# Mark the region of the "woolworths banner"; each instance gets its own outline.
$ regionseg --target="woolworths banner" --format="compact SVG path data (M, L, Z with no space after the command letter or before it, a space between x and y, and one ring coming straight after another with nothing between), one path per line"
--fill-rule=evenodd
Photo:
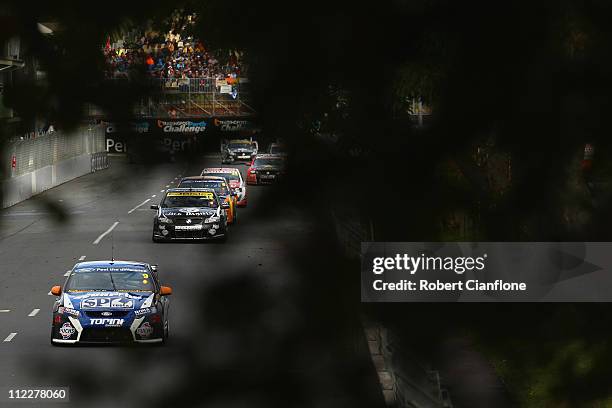
M560 243L546 242L524 243L514 242L510 243L494 242L430 243L417 242L389 243L362 243L361 294L362 302L612 302L612 242L582 242Z

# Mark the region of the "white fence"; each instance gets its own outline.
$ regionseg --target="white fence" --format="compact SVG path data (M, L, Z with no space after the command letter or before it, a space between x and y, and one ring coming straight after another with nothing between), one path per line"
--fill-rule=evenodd
M109 167L106 155L104 129L100 126L80 129L72 133L57 132L49 133L39 137L15 141L6 145L2 152L3 161L2 165L3 175L0 185L1 189L2 209L25 200L48 189L88 173Z

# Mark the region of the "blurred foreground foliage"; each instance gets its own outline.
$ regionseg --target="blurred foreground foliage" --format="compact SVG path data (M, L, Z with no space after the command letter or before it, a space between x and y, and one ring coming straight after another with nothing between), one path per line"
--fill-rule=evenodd
M583 181L574 161L586 142L593 142L601 153L594 160L600 169L610 160L612 56L608 49L612 43L612 5L604 1L516 2L495 6L480 1L392 0L377 4L347 1L286 3L211 0L175 2L140 1L95 3L47 2L33 7L27 2L8 2L15 23L2 28L2 38L18 34L47 75L42 82L16 82L3 99L25 119L43 117L67 128L82 122L84 103L96 103L117 120L129 120L132 105L146 90L137 85L142 72L135 69L133 87L114 87L104 79L101 50L108 36L152 18L160 25L173 9L182 7L201 16L194 31L213 48L239 48L247 51L258 119L267 134L284 138L294 151L294 197L310 200L325 191L376 191L374 199L356 201L357 210L373 219L379 240L418 241L467 237L439 230L451 213L478 214L477 238L495 241L611 240L612 213L606 193L594 206L589 191L568 186L568 179ZM469 327L481 336L503 330L503 336L487 337L486 348L510 388L524 406L580 406L610 399L610 307L606 305L527 305L519 307L501 304L478 311L478 325L468 313L457 313L452 328ZM474 145L494 134L497 150L512 159L512 185L503 195L491 193L488 175L472 156ZM416 130L406 115L398 114L398 102L418 95L430 100L435 109L430 125ZM375 305L373 311L402 326L406 309L395 305ZM422 321L437 320L448 313L446 308L415 307ZM573 202L589 214L579 225L568 225L566 215ZM42 37L35 24L50 20L62 27L52 39ZM543 326L552 339L544 341L529 330L543 334ZM597 176L605 181L612 175L602 170ZM391 202L376 199L389 194ZM353 313L361 313L352 299ZM340 209L346 202L330 203ZM368 154L351 155L348 149ZM461 311L475 309L457 305Z

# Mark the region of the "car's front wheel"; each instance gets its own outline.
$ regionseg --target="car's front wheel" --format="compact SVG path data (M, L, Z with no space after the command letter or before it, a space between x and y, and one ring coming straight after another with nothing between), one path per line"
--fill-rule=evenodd
M50 342L52 346L57 347L62 345L59 343L53 342L53 325L51 328L50 338Z
M163 337L162 340L161 344L163 345L167 342L169 335L169 321L166 321L166 326L164 329Z

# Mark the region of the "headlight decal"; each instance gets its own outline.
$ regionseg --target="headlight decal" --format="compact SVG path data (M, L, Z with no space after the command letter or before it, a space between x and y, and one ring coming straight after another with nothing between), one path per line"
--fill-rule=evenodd
M208 224L211 223L219 222L220 221L220 217L218 216L212 216L208 218L203 221Z
M171 219L165 216L162 216L158 218L158 220L159 222L165 224L171 224L174 222Z

